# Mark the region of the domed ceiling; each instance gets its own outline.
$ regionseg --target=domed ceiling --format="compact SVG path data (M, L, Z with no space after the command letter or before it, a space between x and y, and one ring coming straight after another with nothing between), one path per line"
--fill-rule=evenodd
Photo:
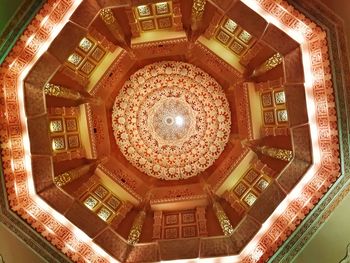
M114 104L112 118L112 124L116 141L120 149L128 160L141 171L156 178L168 180L185 179L196 175L212 165L222 152L227 142L230 133L231 117L228 102L222 89L216 81L202 70L187 63L166 61L161 63L155 63L142 68L132 75L122 88Z
M176 0L164 2L150 1L85 1L57 0L47 2L26 30L1 68L3 88L2 160L10 208L70 259L77 262L154 262L181 259L201 260L208 259L226 262L265 262L290 234L340 174L337 122L325 32L313 22L284 1L261 0L233 1Z

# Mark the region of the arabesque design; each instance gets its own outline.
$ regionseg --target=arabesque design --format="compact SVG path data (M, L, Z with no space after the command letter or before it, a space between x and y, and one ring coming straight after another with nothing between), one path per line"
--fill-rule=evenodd
M141 171L157 178L168 180L185 179L196 175L212 165L224 149L230 135L231 115L227 100L221 87L212 77L200 69L190 64L181 62L165 62L150 64L134 73L124 85L116 99L113 110L112 121L115 139L120 149L127 159Z

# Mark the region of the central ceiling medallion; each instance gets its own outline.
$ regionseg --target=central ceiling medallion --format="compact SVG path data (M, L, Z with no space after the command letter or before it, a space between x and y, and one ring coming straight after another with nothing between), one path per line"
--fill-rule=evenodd
M211 166L223 151L229 137L231 124L231 116L228 102L220 85L210 76L202 70L188 63L167 61L148 65L134 73L125 83L115 101L112 116L112 122L115 139L121 151L130 162L141 171L156 178L168 180L185 179L196 175Z

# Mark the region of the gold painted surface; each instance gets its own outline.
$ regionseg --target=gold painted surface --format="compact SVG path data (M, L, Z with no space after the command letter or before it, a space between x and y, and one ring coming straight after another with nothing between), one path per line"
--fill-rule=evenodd
M142 230L142 229L146 215L146 213L143 209L142 211L140 211L134 220L133 224L130 231L127 241L128 243L133 245L137 243L138 243Z
M222 207L217 201L214 201L213 204L213 208L216 216L218 220L222 230L225 236L229 236L233 234L234 230L234 229L231 224L230 221Z
M263 154L273 158L289 162L290 161L291 161L293 157L293 153L291 150L281 149L265 146L258 146L257 149L259 151Z

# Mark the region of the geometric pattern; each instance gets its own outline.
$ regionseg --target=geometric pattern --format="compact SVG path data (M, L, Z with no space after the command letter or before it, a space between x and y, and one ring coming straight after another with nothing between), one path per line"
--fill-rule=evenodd
M244 201L247 205L252 206L257 199L257 197L254 193L250 192L244 197L243 201L244 199Z
M170 215L166 215L165 218L165 224L168 225L175 225L179 223L178 216L178 214L172 214Z
M265 111L263 112L264 120L265 125L271 125L275 124L275 118L274 111L272 110L268 110L270 111Z
M244 183L241 182L235 187L234 192L238 195L236 196L241 197L245 192L248 188Z
M79 68L79 70L87 75L88 75L92 72L96 65L91 62L88 60L86 60L83 65Z
M166 239L177 239L179 236L179 228L177 227L170 227L172 228L167 228L164 230L165 236L164 234L165 238Z
M106 52L99 47L96 47L92 52L90 56L94 61L99 62L102 58Z
M109 191L101 185L98 185L98 186L94 191L94 192L102 201L109 193Z
M148 19L150 20L144 20L140 21L141 27L143 31L146 31L155 29L155 27L154 20L152 19Z
M195 216L194 212L187 212L189 213L184 213L180 214L182 215L182 222L183 224L194 223L195 221Z
M277 121L280 123L286 122L288 121L288 117L287 110L277 110Z
M158 28L160 29L171 28L172 26L172 21L171 17L160 17L162 18L157 18Z
M262 93L261 95L262 103L263 107L272 107L273 105L272 95L271 92L267 92L269 93Z
M80 144L79 137L79 135L68 135L67 137L68 141L68 145L69 149L79 148Z
M63 123L61 119L57 119L59 120L51 120L50 123L50 131L53 132L63 132Z
M78 55L80 54L74 53L70 55L67 60L69 61L67 62L69 62L75 66L78 66L82 60L83 59L82 56Z
M252 35L247 32L248 31L243 30L238 37L241 41L247 44L248 44L251 39L252 39Z
M76 118L66 118L65 120L66 126L66 130L69 132L74 132L78 130L77 126L77 122Z
M93 46L94 45L93 42L92 42L88 39L84 37L80 42L79 44L79 48L86 53L89 52L89 51Z
M20 178L12 176L14 173L25 172L24 168L20 169L17 165L13 171L4 170L4 176L7 181L8 191L15 194L9 195L12 210L16 212L22 217L53 244L71 243L72 247L66 247L62 250L71 258L82 261L87 260L99 262L109 262L111 257L86 239L75 234L76 226L68 222L59 221L50 213L52 209L34 200L33 195L28 189L28 181L32 180L24 176ZM273 247L266 245L272 242L281 243L290 231L290 227L285 227L285 222L290 222L289 226L294 226L300 222L300 217L308 213L308 208L312 203L316 194L322 194L320 188L328 188L332 179L340 173L336 168L324 171L325 167L324 161L332 165L337 162L337 158L329 154L327 158L318 163L320 169L310 174L310 180L301 187L296 187L294 192L301 194L291 196L284 209L280 209L278 213L274 213L274 220L270 220L265 230L253 239L254 245L248 247L240 256L243 262L256 262L268 257L278 245ZM333 85L328 82L330 76L325 65L328 58L325 45L326 39L319 34L324 32L315 27L296 10L292 13L285 8L286 4L262 0L257 1L244 1L253 8L253 4L258 6L292 32L301 37L300 42L308 44L306 56L310 58L320 54L320 58L314 61L310 59L310 63L306 67L306 73L312 75L309 90L331 91ZM31 24L38 30L41 25L47 29L39 39L29 38L28 32L24 33L28 39L25 50L32 48L28 56L20 61L16 60L20 55L16 54L9 58L8 69L11 74L11 80L6 81L6 90L14 90L14 96L17 100L17 82L18 73L26 69L30 69L29 62L35 61L42 54L36 52L42 45L50 42L47 38L51 33L50 29L62 21L67 22L63 17L77 7L72 1L58 1L57 10L51 13L51 3L49 2L48 7L39 18L39 23ZM315 135L311 135L315 147L322 143L321 155L330 153L332 149L323 142L331 144L332 133L336 132L336 128L332 128L327 121L323 127L319 122L313 123L320 130L321 138L315 139ZM317 105L315 113L316 117L322 116L333 116L330 112L335 108L323 108L322 100L327 101L327 97L321 94L316 102L311 91L309 101ZM7 113L13 113L14 109L17 119L11 119L11 125L17 125L21 129L24 116L19 110L17 105L5 105ZM23 143L10 146L3 144L5 149L24 150ZM22 156L16 156L11 160L16 164L24 159L24 151ZM16 211L16 205L19 201L22 206L20 212ZM58 235L57 228L67 235ZM14 185L22 187L14 190ZM48 15L49 19L41 20ZM11 140L15 139L11 133ZM57 227L52 230L52 226ZM329 133L325 132L325 128Z
M152 12L150 6L146 5L141 5L143 6L138 6L137 8L139 16L142 17L148 16L152 15Z
M283 104L286 102L285 96L285 92L283 91L276 91L278 92L274 92L275 100L276 105Z
M177 180L192 177L205 170L214 163L224 149L229 137L231 125L231 114L226 97L220 85L210 76L199 68L187 63L170 61L164 61L157 63L150 64L131 75L128 81L126 81L115 101L112 116L112 125L116 142L126 159L141 171L153 177L168 180Z
M227 44L229 43L231 39L230 35L229 35L223 31L221 30L220 30L217 35L216 38L221 42L226 45Z
M109 220L108 219L112 214L112 212L110 210L103 206L98 212L97 215L102 219L105 221Z
M64 150L65 148L65 140L63 136L59 136L61 137L53 137L52 140L52 149L56 151L57 150Z
M170 13L169 4L166 2L162 2L164 3L158 3L155 5L156 9L156 14L159 15L166 14Z
M197 226L183 226L182 229L182 237L184 238L188 238L197 236Z

